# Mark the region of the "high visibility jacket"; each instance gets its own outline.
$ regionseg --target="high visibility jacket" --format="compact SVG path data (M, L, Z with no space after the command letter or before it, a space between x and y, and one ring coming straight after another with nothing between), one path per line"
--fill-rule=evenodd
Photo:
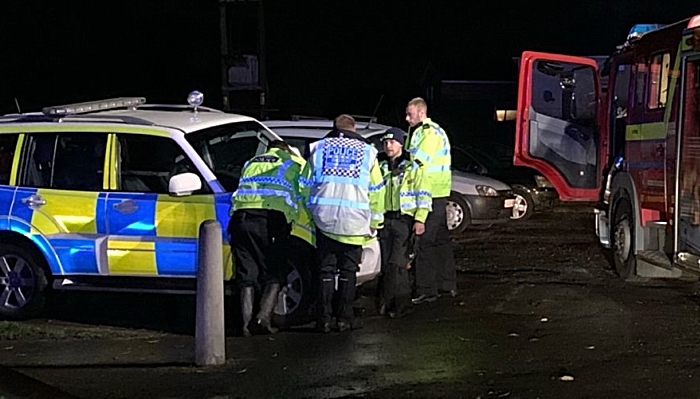
M381 158L380 165L385 185L385 207L386 211L399 211L403 214L411 216L416 220L420 222L425 222L429 212L432 211L432 199L429 190L423 177L425 169L417 162L411 161L409 156L405 151L397 160L393 161L385 157Z
M330 237L344 243L363 245L367 237L371 235L370 227L375 229L380 228L383 223L384 201L383 181L377 161L377 150L369 144L353 137L354 133L345 135L341 132L338 137L327 137L310 145L310 156L303 170L300 184L303 195L310 210L317 228Z
M310 211L306 205L302 196L300 195L298 199L298 219L292 223L291 234L293 236L299 237L313 246L316 246L316 228ZM306 163L304 159L295 155L292 155L292 159L299 164L302 169Z
M289 224L297 219L299 191L298 182L301 166L291 158L291 154L281 149L273 148L263 154L254 157L245 163L241 175L238 188L233 195L233 203L232 212L241 209L267 209L279 211L284 214Z
M433 122L430 118L426 118L421 123L411 134L407 148L413 159L418 160L425 168L425 179L429 184L432 198L438 198L449 197L451 189L451 157L449 140L446 133L437 123Z

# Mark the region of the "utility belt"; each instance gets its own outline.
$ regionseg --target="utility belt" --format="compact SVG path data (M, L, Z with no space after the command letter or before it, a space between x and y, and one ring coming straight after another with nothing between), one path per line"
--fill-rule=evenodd
M393 219L391 220L400 219L413 220L413 217L409 215L401 213L400 211L389 211L385 212L384 217L386 219Z

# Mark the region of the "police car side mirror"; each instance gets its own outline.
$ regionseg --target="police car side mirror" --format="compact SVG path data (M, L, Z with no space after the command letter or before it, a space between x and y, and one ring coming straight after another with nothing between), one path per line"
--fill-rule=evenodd
M194 192L202 188L202 184L201 180L198 175L188 172L187 173L183 173L172 176L169 181L169 193L174 196L185 196L190 195Z

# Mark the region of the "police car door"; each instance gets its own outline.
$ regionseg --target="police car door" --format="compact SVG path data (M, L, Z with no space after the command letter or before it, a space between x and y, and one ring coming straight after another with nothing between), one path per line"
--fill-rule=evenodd
M54 253L58 262L53 259L48 260L54 275L96 275L106 271L106 227L104 221L105 190L107 182L105 174L105 157L108 135L94 132L73 132L69 131L29 133L23 137L24 144L17 181L18 187L11 213L15 225L25 229L25 233L45 248L47 253Z
M521 59L516 124L516 139L513 164L531 167L540 172L553 184L563 201L595 201L598 197L602 181L601 174L600 134L597 121L598 106L600 94L597 63L593 59L535 52L524 52Z
M184 151L173 139L164 135L117 133L114 137L114 152L115 164L113 190L109 195L106 208L109 235L108 254L110 275L145 276L190 277L195 275L197 239L199 225L203 220L216 218L213 195L194 195L183 197L169 196L169 178L176 174L186 172L196 172Z

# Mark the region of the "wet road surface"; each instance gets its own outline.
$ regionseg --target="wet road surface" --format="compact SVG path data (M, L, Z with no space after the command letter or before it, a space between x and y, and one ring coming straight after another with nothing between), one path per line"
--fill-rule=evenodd
M67 395L82 398L340 398L344 397L373 398L700 398L700 298L695 294L697 284L679 281L621 282L610 269L594 235L592 208L584 206L562 206L552 213L538 215L523 223L495 227L486 231L468 231L455 239L455 256L461 271L458 275L459 296L415 307L415 312L398 321L377 317L370 297L358 299L356 306L366 323L362 330L324 335L302 328L270 336L227 338L228 365L216 368L193 367L193 300L183 297L75 295L57 300L69 310L54 315L77 328L105 324L126 328L133 333L100 338L0 341L0 363ZM89 312L76 311L82 304Z

